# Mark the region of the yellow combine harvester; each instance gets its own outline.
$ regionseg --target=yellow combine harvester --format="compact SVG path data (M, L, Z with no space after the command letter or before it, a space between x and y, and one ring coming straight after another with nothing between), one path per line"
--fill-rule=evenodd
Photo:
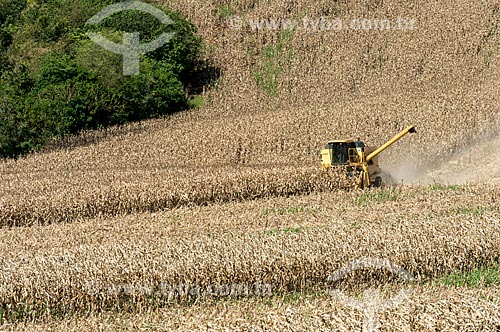
M402 131L387 142L378 148L370 147L366 146L359 138L356 140L337 140L329 141L326 146L321 152L321 164L324 170L328 170L333 167L341 167L345 169L345 175L357 177L356 184L359 188L363 188L371 186L381 186L383 174L378 164L377 155L383 151L408 133L416 133L415 127L412 124Z

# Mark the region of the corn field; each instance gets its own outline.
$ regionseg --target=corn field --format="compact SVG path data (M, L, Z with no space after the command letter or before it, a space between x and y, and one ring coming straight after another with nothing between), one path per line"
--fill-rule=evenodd
M162 212L132 214L118 218L99 218L80 222L4 230L2 249L0 298L4 317L22 321L34 321L48 314L56 316L99 310L142 310L178 304L186 304L201 299L185 290L195 286L205 288L210 285L245 284L259 283L273 285L273 292L301 292L310 289L323 290L327 275L358 257L385 257L402 266L422 282L456 271L465 271L499 263L500 211L496 202L484 199L498 197L498 188L468 187L458 190L434 190L402 187L392 193L392 198L347 192L316 194L286 198L268 199L195 208L183 207ZM350 277L341 287L356 289L362 280L373 278L362 274ZM391 277L379 272L375 277L378 282L387 282ZM442 203L438 206L433 205L437 198Z
M16 160L0 161L0 330L25 331L95 330L320 331L361 331L364 313L349 309L325 293L325 281L332 272L361 257L384 257L415 276L414 293L408 302L379 314L381 331L497 331L500 327L500 299L498 286L479 283L475 288L451 287L432 283L442 276L500 265L500 155L496 147L500 122L500 48L500 4L496 1L451 0L416 3L397 1L219 1L175 0L164 3L192 20L206 45L205 59L223 74L201 94L205 103L200 108L154 120L80 134L51 142L45 150ZM418 134L406 137L380 155L382 169L412 168L431 178L429 186L420 177L411 185L397 178L398 185L382 189L356 190L351 181L321 171L319 151L329 139L359 137L369 145L380 145L411 123L416 126ZM262 29L257 31L247 22L285 18L299 22L305 18L385 18L395 23L400 18L415 19L415 29L406 31L321 31ZM213 297L182 291L164 293L176 284L185 287L238 284L252 285L256 283L274 286L266 297ZM390 292L401 286L388 272L363 270L332 286L354 293L375 283ZM466 185L433 182L433 176L454 180L462 177ZM227 20L236 16L243 22L240 29L229 28Z

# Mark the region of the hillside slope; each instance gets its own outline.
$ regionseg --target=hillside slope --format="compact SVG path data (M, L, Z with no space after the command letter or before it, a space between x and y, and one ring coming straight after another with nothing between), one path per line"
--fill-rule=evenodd
M204 106L165 118L85 133L54 142L44 152L0 163L0 330L57 331L131 330L276 331L297 329L315 331L361 329L363 313L348 308L325 292L327 276L361 257L386 258L418 278L412 298L401 306L380 313L381 329L431 331L477 330L499 331L500 206L499 149L500 6L497 1L453 0L419 2L403 0L339 1L176 0L163 1L195 22L206 45L206 58L223 71L220 80L204 92ZM410 123L416 125L418 134L407 136L381 155L381 163L399 181L433 185L408 185L362 190L339 190L345 183L326 178L319 166L318 150L332 137L361 137L370 145L379 145ZM244 23L251 19L321 17L415 19L416 30L375 32L355 31L330 32L253 30L247 24L239 30L229 28L225 19L237 14ZM180 293L155 292L166 287L221 285L272 283L275 291L270 297L198 297ZM338 284L358 292L371 285L391 291L402 285L381 268L354 272ZM463 275L470 289L445 280L461 280ZM446 183L490 182L457 186Z
M210 2L200 6L199 1L171 1L169 6L180 11L196 24L206 45L206 57L223 72L217 85L204 93L205 107L166 118L88 134L54 143L52 150L15 161L4 161L0 166L1 219L3 224L43 221L70 220L79 215L92 216L101 213L100 207L113 212L154 210L178 204L203 201L200 191L209 188L212 201L236 199L244 191L243 198L260 197L268 190L271 196L328 189L319 175L318 151L328 139L340 137L362 137L368 144L379 145L408 124L416 124L418 134L403 139L381 156L382 165L390 169L411 166L421 173L431 172L461 151L497 133L500 123L500 97L499 6L495 1L449 0L413 4L395 1L376 2L368 5L363 2L296 1L271 4L255 1ZM223 4L246 23L251 18L286 18L297 20L304 17L377 18L396 20L401 16L416 19L416 29L407 31L333 31L313 32L298 28L295 32L270 30L254 31L244 24L242 30L230 29L223 16ZM492 157L488 150L476 150L478 160ZM269 84L263 85L256 72L266 76ZM276 90L269 89L275 83Z

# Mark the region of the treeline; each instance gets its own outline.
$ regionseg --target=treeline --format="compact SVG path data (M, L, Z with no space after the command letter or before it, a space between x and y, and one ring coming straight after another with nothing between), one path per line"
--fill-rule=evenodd
M85 25L87 20L115 1L77 0L0 0L0 157L14 157L41 148L50 137L60 137L86 129L95 129L136 120L160 116L185 109L189 106L185 88L201 57L202 45L194 26L179 14L155 5L170 17L174 24L164 24L152 15L138 11L128 10L113 14L98 25ZM154 40L164 32L174 32L173 37L163 46L141 57L139 75L123 76L123 56L108 51L91 41L87 35L89 31L99 32L108 39L121 44L123 32L140 32L140 44Z

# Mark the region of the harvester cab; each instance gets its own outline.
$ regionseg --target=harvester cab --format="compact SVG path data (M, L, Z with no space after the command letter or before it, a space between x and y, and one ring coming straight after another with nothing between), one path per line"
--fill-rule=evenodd
M329 141L321 152L321 164L323 169L327 171L333 167L340 167L344 168L345 172L349 177L359 173L356 181L356 185L361 188L372 186L378 186L382 185L383 179L383 175L378 163L377 155L408 133L416 133L415 127L412 125L402 131L387 142L378 148L368 147L358 138L357 140L350 139L346 140L335 140Z

